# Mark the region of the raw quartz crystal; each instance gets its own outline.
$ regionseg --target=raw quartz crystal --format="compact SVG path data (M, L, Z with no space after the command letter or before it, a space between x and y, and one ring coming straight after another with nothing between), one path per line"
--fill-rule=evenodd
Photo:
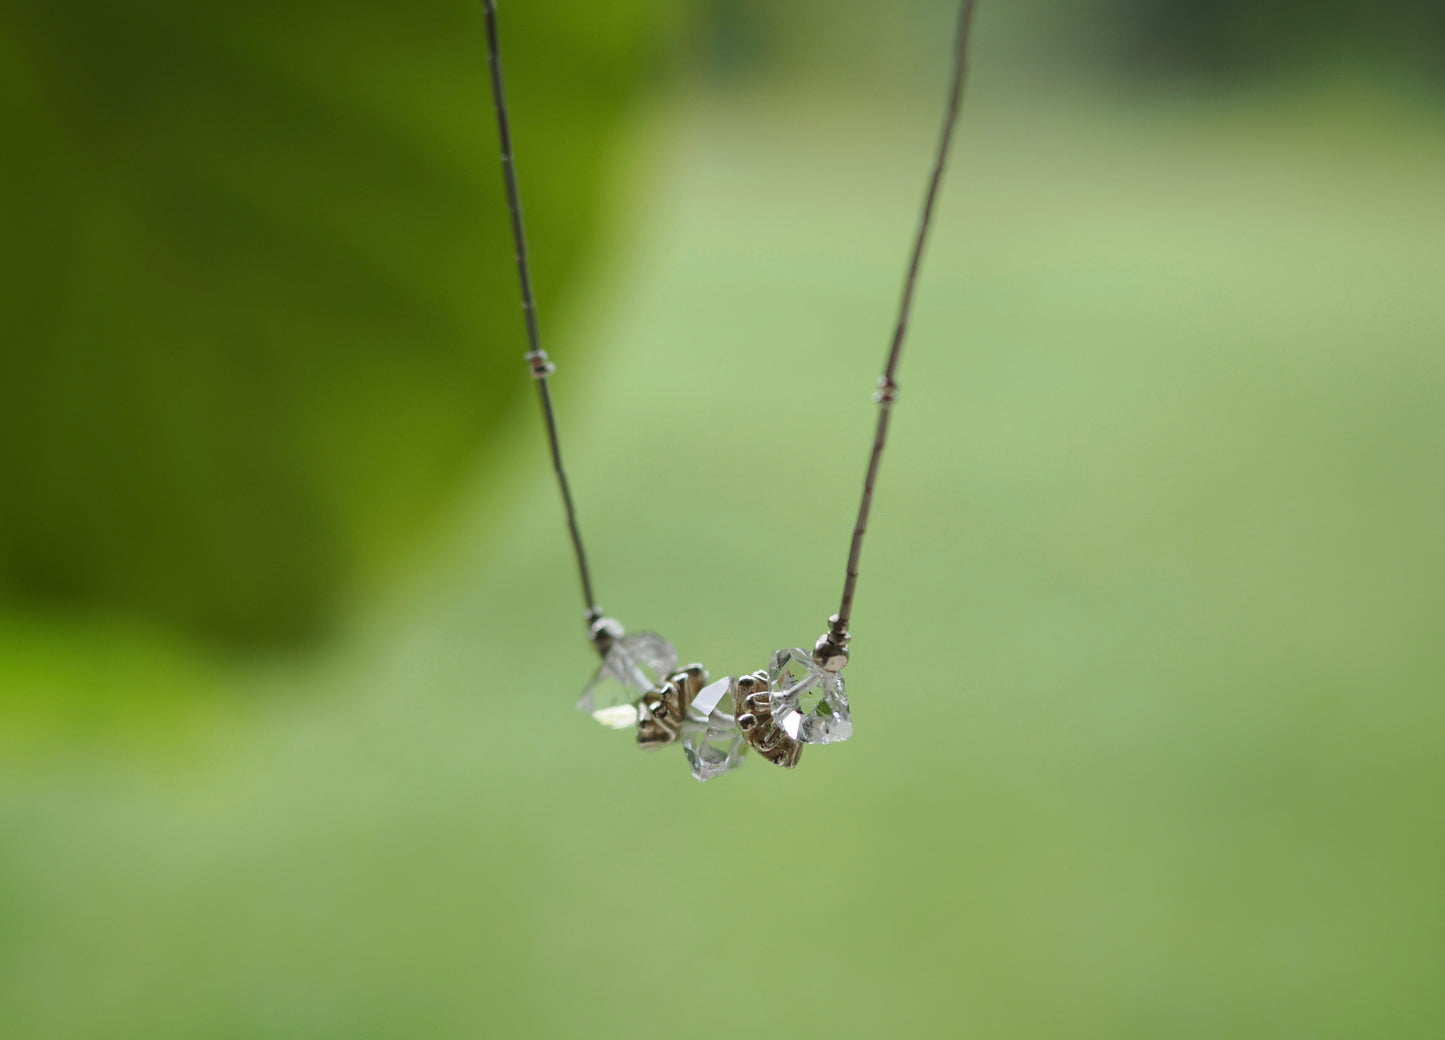
M649 631L626 635L618 631L611 641L601 666L586 686L577 705L605 726L615 729L627 729L636 726L639 717L637 705L642 696L676 668L678 658L673 646L660 635Z
M846 740L852 735L851 716L842 675L822 670L807 649L779 649L771 658L768 670L773 717L789 734L806 743L831 743Z
M728 677L704 687L693 699L681 730L683 748L695 779L702 782L741 766L747 743L736 721L736 678Z

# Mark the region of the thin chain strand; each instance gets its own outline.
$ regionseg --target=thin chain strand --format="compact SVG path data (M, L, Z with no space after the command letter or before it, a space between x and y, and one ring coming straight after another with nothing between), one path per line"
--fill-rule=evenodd
M833 628L835 632L846 632L853 605L862 546L881 458L886 441L890 412L898 387L894 377L900 360L919 270L936 198L946 164L959 111L965 70L965 58L974 5L973 0L962 0L956 32L952 78L945 116L908 271L906 276L897 323L876 397L879 410L873 443L849 554L841 603Z
M564 507L567 525L573 546L589 621L601 617L593 593L588 565L580 534L573 500L562 460L556 421L547 378L555 370L541 346L529 268L525 236L501 66L495 0L484 0L492 90L498 124L501 147L501 159L509 204L523 308L530 350L526 356L537 389L546 427L552 462Z

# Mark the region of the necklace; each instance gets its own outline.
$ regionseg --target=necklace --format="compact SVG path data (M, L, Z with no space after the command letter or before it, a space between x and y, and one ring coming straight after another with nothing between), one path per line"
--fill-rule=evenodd
M898 385L895 378L907 330L919 268L958 115L973 2L961 1L953 52L953 68L942 127L906 275L896 324L874 400L878 407L875 431L849 551L840 606L811 650L785 647L772 654L766 669L713 681L700 663L678 668L678 657L671 643L653 631L630 633L597 606L572 496L562 461L555 411L547 379L556 371L540 344L501 65L495 0L484 0L492 90L498 123L503 168L529 349L524 356L537 389L551 457L581 584L588 637L602 661L577 705L610 729L634 729L638 745L649 750L680 742L695 779L704 781L740 766L748 749L780 767L796 766L805 744L832 744L851 737L853 726L842 672L849 659L849 630L863 542Z

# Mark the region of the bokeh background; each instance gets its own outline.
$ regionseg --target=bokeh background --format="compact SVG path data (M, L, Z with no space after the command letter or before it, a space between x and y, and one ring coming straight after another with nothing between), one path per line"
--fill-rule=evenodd
M9 1038L624 1036L1439 1037L1445 1030L1445 842L1441 818L1445 708L1445 19L1438 4L1027 0L981 6L960 139L926 266L861 583L850 684L858 736L783 773L761 762L700 788L676 752L645 756L571 707L593 663L530 390L476 3L7 3L0 7L0 307L0 1035ZM870 402L937 127L954 5L944 0L503 1L503 39L542 316L567 450L602 603L634 628L656 627L716 674L756 669L777 646L809 643L834 606L874 411Z

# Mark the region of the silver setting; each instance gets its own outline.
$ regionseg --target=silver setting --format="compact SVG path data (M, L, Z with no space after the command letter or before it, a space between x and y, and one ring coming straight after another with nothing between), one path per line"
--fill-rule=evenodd
M637 741L640 747L646 750L653 750L677 740L688 709L699 691L707 684L708 674L702 664L691 664L672 675L642 697L638 710Z
M767 672L761 671L737 679L736 721L748 744L763 757L774 764L786 768L794 768L799 761L803 745L795 733L790 733L776 721L772 711L770 685Z

